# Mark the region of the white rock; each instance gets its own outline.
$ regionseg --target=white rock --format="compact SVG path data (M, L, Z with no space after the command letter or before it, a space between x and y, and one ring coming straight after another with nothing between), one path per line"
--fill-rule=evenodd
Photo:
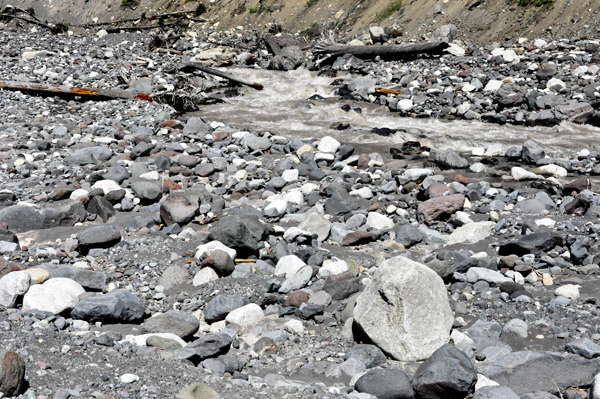
M136 335L128 335L122 340L118 342L121 344L124 342L128 342L137 346L146 346L146 342L148 337L153 336L159 336L157 337L173 340L179 343L184 348L187 344L183 339L176 335L172 333L148 333L150 334Z
M572 71L572 74L577 77L581 76L587 73L588 71L588 67L584 65L582 65Z
M228 247L218 241L212 241L206 244L200 245L197 247L197 251L194 258L201 259L208 257L214 250L219 249L224 251L234 260L237 256L237 251L234 249Z
M487 170L486 166L479 162L478 162L469 166L468 171L472 173L485 173L488 171Z
M143 179L154 181L158 181L160 179L160 175L158 171L151 171L140 175L139 177Z
M536 225L545 227L549 227L551 228L555 226L556 222L555 220L548 218L542 218L544 219L539 219L535 221Z
M139 380L140 379L138 375L127 373L122 375L121 374L120 381L123 383L132 383Z
M457 114L459 115L463 115L470 110L471 106L471 104L467 102L462 104L457 107Z
M473 223L468 213L461 211L456 211L453 217L454 224L459 226L463 226L470 223Z
M268 205L264 208L264 214L273 217L278 217L284 215L288 205L288 202L282 199L281 200L277 200L273 201Z
M513 167L511 170L511 175L514 179L519 181L528 180L542 180L545 178L544 177L528 171L520 167Z
M372 227L379 230L389 230L394 227L394 223L391 219L384 215L380 214L376 212L369 212L367 218L366 223Z
M566 82L565 84L562 80L555 78L551 78L547 83L547 88L556 91L558 91L566 89Z
M486 151L487 150L483 147L476 147L472 149L471 154L472 156L476 156L479 157L484 155Z
M362 198L365 199L371 199L373 196L373 194L370 188L371 187L363 187L361 188L356 190L352 190L349 194L349 195Z
M402 177L412 181L420 181L424 179L428 176L430 176L434 175L434 171L430 169L427 169L415 168L413 169L408 169L403 173Z
M99 181L98 181L91 186L92 190L97 189L102 189L105 195L112 191L119 190L121 189L121 186L116 182L112 180L101 180Z
M300 320L292 319L284 324L283 327L284 330L292 334L301 335L304 331L304 327L301 321Z
M515 61L517 61L518 63L519 58L514 50L511 50L509 49L502 52L502 56L505 62L511 63Z
M465 353L470 359L474 359L475 349L474 350L475 344L473 340L467 335L457 330L453 330L451 336L450 336L453 342L455 347Z
M465 92L471 92L476 90L476 87L473 85L469 83L464 83L461 88L462 91ZM461 113L459 111L459 114L463 114L470 109L470 104L467 104L467 108L468 107L465 111ZM464 105L466 104L461 104Z
M296 169L289 169L282 172L281 176L285 181L289 183L296 182L298 179L299 175L299 171Z
M478 379L477 380L475 387L475 391L488 386L499 386L500 384L488 378L481 374L477 374Z
M319 190L319 186L313 183L307 183L303 185L302 184L301 191L304 195L307 195L311 193L312 191Z
M30 286L31 280L30 274L25 271L17 271L15 272L11 272L7 274L0 279L0 305L1 305L7 308L14 308L18 299L27 292Z
M505 282L512 282L512 279L504 276L500 272L484 268L478 267L472 267L467 271L466 276L469 283L475 283L478 281L482 280L495 285L499 285Z
M484 88L483 90L486 92L496 92L503 84L503 82L498 80L490 80Z
M294 274L304 266L307 264L295 255L288 255L280 258L276 266L275 271L275 276L284 276L287 278L291 277Z
M289 203L300 205L304 203L304 198L302 193L298 190L292 190L290 191L289 191L283 195L283 200L288 202Z
M555 295L560 296L566 297L574 301L580 298L579 288L582 286L570 284L566 284L561 286L554 291Z
M72 192L69 198L72 200L76 200L81 197L87 197L89 193L89 191L82 189L77 189Z
M197 287L205 284L211 281L215 281L219 278L217 274L211 267L206 267L199 270L195 275L192 282L193 286Z
M546 47L548 43L545 40L541 39L536 39L534 42L534 46L541 48Z
M27 311L33 309L37 309L41 311L47 311L56 315L72 309L78 304L78 297L65 290L57 289L45 284L31 286L27 293L23 296L23 305L22 310ZM52 280L51 278L48 282Z
M490 236L496 223L489 221L483 221L481 222L468 223L458 228L452 232L446 245L450 245L462 243L467 244L473 244L482 240Z
M444 50L445 51L455 56L464 56L466 52L465 51L463 48L454 43L449 43L449 47Z
M567 175L567 170L564 168L557 165L551 164L547 164L549 165L544 165L538 168L536 168L536 172L539 174L546 176L562 177L566 177Z
M324 265L319 269L317 276L320 278L324 279L330 276L344 273L349 271L349 266L345 261L342 260L334 262L331 262Z
M586 158L590 153L590 151L586 149L583 149L578 152L578 157Z
M227 315L225 320L229 323L234 323L238 325L243 328L254 326L258 324L263 320L265 316L263 310L257 305L253 303L236 309L231 312Z
M414 105L412 100L410 99L403 99L399 101L397 105L397 110L401 111L406 112L410 111L413 107Z
M99 30L96 34L99 37L104 37L108 35L108 32L104 29Z
M326 153L330 153L335 154L341 146L340 142L333 138L329 136L326 136L321 139L317 148L320 151Z
M449 305L446 289L442 279L432 270L426 266L404 257L399 256L383 262L377 269L373 276L373 280L357 298L354 314L355 321L375 344L398 360L407 362L424 360L430 357L434 351L448 342L450 330L453 324L454 317Z

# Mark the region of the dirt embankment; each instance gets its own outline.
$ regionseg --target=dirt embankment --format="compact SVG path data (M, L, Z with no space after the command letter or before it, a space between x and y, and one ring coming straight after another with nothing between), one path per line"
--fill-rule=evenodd
M338 0L203 0L208 11L203 15L209 22L204 28L228 29L242 26L247 29L265 30L274 22L290 33L307 32L326 33L334 29L347 36L363 32L371 25L389 26L396 25L408 37L418 37L427 36L442 24L453 23L459 28L460 37L471 42L486 43L521 37L534 38L554 38L597 37L600 33L600 2L593 0L554 0L550 6L519 6L517 0ZM91 22L95 16L100 21L136 17L145 12L150 15L155 13L194 9L203 2L192 0L30 0L1 0L0 5L5 6L9 4L26 8L32 7L38 16L52 22L67 22L70 26Z

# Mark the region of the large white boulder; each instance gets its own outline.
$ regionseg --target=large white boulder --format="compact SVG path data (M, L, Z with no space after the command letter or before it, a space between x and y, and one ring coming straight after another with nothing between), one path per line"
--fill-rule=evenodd
M399 361L419 361L429 358L433 352L448 342L454 317L447 298L447 292L442 279L432 270L424 265L401 256L384 261L373 276L372 281L358 297L354 311L355 321L375 344Z
M73 280L66 278L54 278L46 281L44 284L31 286L23 299L23 305L22 310L25 311L36 309L43 311L47 311L56 314L60 314L73 309L79 301L78 296L85 292L82 286Z
M30 274L24 271L18 271L9 273L0 279L0 305L9 308L15 307L18 299L28 291L31 280Z
M263 310L258 305L254 304L249 304L242 307L236 309L231 312L227 315L225 320L229 323L233 323L238 325L242 328L252 327L260 323L265 317Z

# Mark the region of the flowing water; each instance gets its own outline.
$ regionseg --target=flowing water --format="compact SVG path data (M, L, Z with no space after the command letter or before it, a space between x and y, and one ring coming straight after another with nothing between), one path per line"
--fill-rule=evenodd
M555 156L572 156L581 149L599 147L600 128L591 126L566 123L553 127L532 127L509 125L502 126L474 121L406 118L391 112L384 106L363 102L338 100L334 93L336 87L330 85L335 78L317 77L315 73L303 69L286 72L235 68L227 71L241 78L262 84L265 90L259 91L245 87L241 91L244 95L226 99L226 103L206 106L194 114L208 120L220 121L232 127L258 132L266 131L288 137L319 138L328 135L334 137L343 143L349 143L371 149L383 149L400 145L407 140L416 140L437 150L450 149L460 151L469 151L474 147L486 147L490 153L499 154L512 145L518 145L529 139L535 140ZM405 130L386 137L371 133L374 127ZM348 123L352 126L346 130L334 130L329 127L337 122ZM347 103L353 108L361 107L361 114L353 110L346 112L341 107ZM326 100L307 100L314 94L322 96Z

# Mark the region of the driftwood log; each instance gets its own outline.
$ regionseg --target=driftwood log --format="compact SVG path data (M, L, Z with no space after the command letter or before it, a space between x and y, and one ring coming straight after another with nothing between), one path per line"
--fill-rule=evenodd
M232 75L228 73L193 62L187 61L182 64L179 68L179 70L184 71L199 70L212 75L227 79L234 82L254 88L258 90L262 90L264 88L261 84L248 81L239 78Z
M141 100L152 101L151 96L144 94L126 90L102 89L93 89L52 85L46 84L25 82L0 80L0 89L16 91L22 91L34 95L59 97L69 99L79 98L83 100L94 100L127 99L137 99Z
M381 59L390 61L411 58L422 54L429 55L442 55L444 50L448 48L449 44L445 42L429 42L427 43L400 45L364 46L355 46L331 44L316 44L314 52L318 54L328 55L334 58L340 56L347 54L351 54L356 57L362 59L371 59L379 56Z

